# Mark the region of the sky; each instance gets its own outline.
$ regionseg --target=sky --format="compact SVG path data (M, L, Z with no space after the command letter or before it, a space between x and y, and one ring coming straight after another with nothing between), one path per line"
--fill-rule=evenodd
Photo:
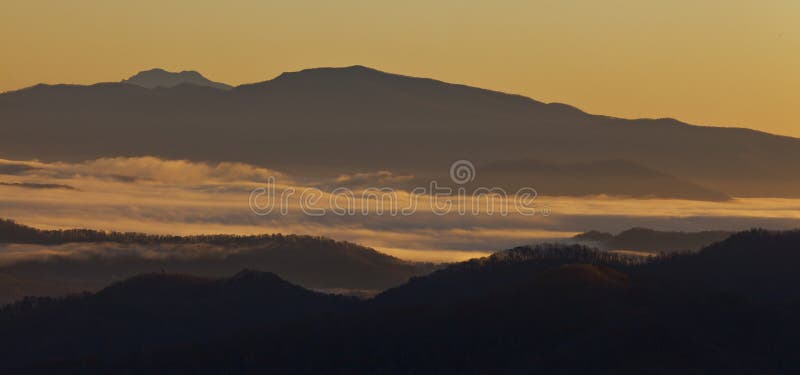
M173 0L169 1L47 0L0 0L0 92L42 83L90 83L119 80L155 66L171 70L197 70L213 80L236 84L268 80L283 72L323 66L363 65L394 73L427 77L525 95L541 101L569 103L591 113L630 118L672 117L694 124L748 127L769 132L800 137L800 2L793 0L693 0L647 1L639 0L419 1L243 1Z

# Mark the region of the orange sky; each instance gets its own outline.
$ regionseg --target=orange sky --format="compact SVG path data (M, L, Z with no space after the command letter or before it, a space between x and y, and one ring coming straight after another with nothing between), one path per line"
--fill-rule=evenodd
M117 81L140 70L155 67L198 70L210 78L232 84L266 80L282 72L321 66L365 65L391 72L430 77L526 95L539 100L570 103L590 112L625 117L672 117L698 124L742 126L800 137L800 0L593 1L562 0L532 1L308 1L129 1L78 0L74 1L0 0L0 92L40 83Z

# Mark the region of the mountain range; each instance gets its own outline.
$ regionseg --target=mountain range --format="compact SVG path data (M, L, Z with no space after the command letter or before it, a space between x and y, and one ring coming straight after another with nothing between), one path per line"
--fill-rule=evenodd
M212 236L164 236L84 230L44 231L18 224L12 221L0 220L0 304L9 303L27 296L60 296L88 291L97 291L113 283L139 274L168 272L193 275L199 277L225 277L245 268L273 273L305 288L357 295L373 295L385 289L402 284L412 277L426 274L440 267L434 264L405 261L356 244L319 237L287 235L237 236L218 235Z
M797 373L800 364L792 349L800 330L800 294L797 290L800 232L772 232L754 230L743 232L692 254L678 254L646 259L598 251L578 245L543 245L510 249L485 258L454 264L365 300L315 293L291 284L270 273L245 270L225 278L201 278L185 275L147 274L119 282L100 291L63 298L28 298L0 309L0 370L24 373L107 373L119 368L128 373L262 373L266 370L279 373L461 373L531 373L666 374L673 373L780 374Z
M513 182L535 185L543 179L523 161L591 166L616 160L648 170L642 184L635 173L620 181L632 182L627 196L655 195L684 198L715 200L726 197L797 197L800 193L800 176L792 172L800 159L800 140L747 129L695 126L672 119L625 119L589 114L566 104L540 102L526 97L428 79L392 74L361 66L341 68L318 68L283 74L271 80L229 88L222 87L192 73L143 72L123 82L88 85L40 85L0 94L0 156L9 158L77 161L102 157L151 155L165 158L207 161L239 161L306 175L321 175L384 170L425 178L443 175L454 160L467 159L480 166L506 161L506 169L519 164L520 175L531 177ZM569 187L559 184L547 194L560 195L559 191L595 194L617 193L619 188L594 188L583 179ZM650 192L654 174L683 181L675 186L664 179L658 191ZM490 187L494 182L489 174L483 179L479 168L476 181Z

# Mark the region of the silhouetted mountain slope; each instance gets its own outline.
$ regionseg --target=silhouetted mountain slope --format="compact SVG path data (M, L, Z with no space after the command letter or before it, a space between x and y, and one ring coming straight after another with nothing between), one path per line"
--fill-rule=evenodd
M518 248L478 261L456 264L371 300L348 307L349 313L321 316L273 329L262 329L201 344L161 350L138 349L120 357L92 356L63 361L39 362L27 371L101 373L123 368L132 373L264 373L451 373L470 374L493 373L564 373L629 374L714 373L737 374L768 373L796 373L800 366L792 348L800 331L800 299L793 287L797 282L799 232L779 233L756 231L739 234L698 253L660 258L653 262L641 262L577 246L546 246ZM12 315L0 314L9 322L36 315L37 306ZM166 296L193 293L168 286ZM191 290L198 281L190 280L180 287ZM758 297L768 290L780 292L767 298ZM493 284L478 291L472 289L486 283ZM64 308L63 301L49 308ZM130 287L138 289L136 279Z
M153 88L170 88L181 85L187 84L199 86L205 86L223 90L228 90L232 88L231 86L223 83L214 82L209 80L196 71L169 72L158 68L140 72L121 82L152 89Z
M431 264L407 262L359 245L318 237L286 235L232 236L164 236L84 230L46 231L20 225L10 221L0 220L0 243L38 244L15 249L15 258L9 259L0 252L0 273L14 279L13 285L5 285L0 277L0 303L8 303L25 296L59 296L67 292L94 291L120 280L142 273L165 271L211 277L224 277L246 268L273 272L294 283L315 289L351 289L355 292L375 292L404 283L411 277L428 273L437 267ZM46 250L46 255L25 255L26 250L32 252Z
M412 278L408 283L388 290L375 297L374 303L378 305L424 305L444 303L452 303L507 290L512 290L528 282L533 278L539 277L541 273L567 264L584 263L620 266L637 264L643 261L637 258L599 251L579 245L544 245L529 247L520 247L497 253L485 258L476 259L452 265L425 276Z
M512 193L524 187L532 187L544 196L580 196L604 194L614 196L625 196L643 198L672 198L719 201L731 199L727 195L624 160L615 160L579 163L555 163L529 159L521 160L492 162L477 168L479 178L467 187L477 188L487 181ZM442 178L438 180L448 182L447 179Z
M723 231L679 232L658 231L645 228L632 228L616 235L594 231L587 232L575 236L571 239L588 246L596 247L606 250L629 250L658 253L662 252L667 253L696 251L714 243L721 241L731 236L735 232Z
M272 274L249 271L243 271L230 278L215 279L176 275L154 274L139 276L111 286L97 293L71 297L64 299L27 299L2 309L0 313L0 328L3 338L0 345L4 369L15 363L24 363L25 359L51 360L74 357L103 355L110 356L143 348L165 348L182 342L203 341L219 336L252 329L273 329L289 322L314 316L340 313L350 308L356 299L315 293L288 283Z
M385 170L422 177L437 176L455 160L468 159L479 165L500 160L540 159L567 163L606 160L631 160L648 168L733 196L798 196L800 176L790 173L800 158L800 140L744 129L691 126L672 119L630 120L591 115L566 105L541 103L529 98L432 80L390 74L358 66L345 68L324 68L284 74L265 82L242 86L226 91L190 85L154 90L116 82L89 86L41 85L0 95L0 120L4 125L0 142L3 156L52 160L81 160L106 156L154 155L162 157L210 161L241 161L289 171L317 174Z
M793 287L800 284L800 275L797 271L800 266L800 231L771 232L764 230L753 230L734 234L725 240L711 245L696 254L678 254L662 258L647 265L643 272L653 279L665 282L684 285L688 288L695 288L699 287L716 290L733 295L743 295L750 299L780 302L793 300L800 301L800 289Z

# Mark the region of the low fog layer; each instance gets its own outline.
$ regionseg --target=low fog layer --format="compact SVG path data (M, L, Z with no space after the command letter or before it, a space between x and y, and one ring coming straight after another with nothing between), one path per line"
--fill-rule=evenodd
M406 175L383 171L316 179L309 176L296 176L242 163L205 163L140 157L136 158L106 158L77 163L0 160L0 181L14 181L0 186L0 209L4 216L42 229L83 228L163 234L203 234L226 233L246 234L283 233L318 235L360 243L403 258L428 261L449 261L475 257L517 245L568 238L590 229L615 233L633 227L647 227L662 230L742 230L757 226L773 229L789 229L797 226L800 200L772 198L733 199L728 201L708 202L683 200L618 198L605 196L555 197L542 194L533 202L537 212L532 216L518 215L511 209L508 216L451 212L441 216L431 211L430 196L421 196L417 212L409 216L376 214L374 200L357 198L355 205L371 207L368 214L308 216L299 209L298 194L305 188L322 188L325 192L318 205L326 206L333 186L349 186L356 192L365 187L398 186L397 200L400 207L410 204L410 195L403 189L411 179ZM255 215L248 206L251 190L265 187L268 177L274 177L276 192L291 188L299 192L288 203L287 215L281 215L279 208L264 216ZM32 189L33 184L73 188Z

